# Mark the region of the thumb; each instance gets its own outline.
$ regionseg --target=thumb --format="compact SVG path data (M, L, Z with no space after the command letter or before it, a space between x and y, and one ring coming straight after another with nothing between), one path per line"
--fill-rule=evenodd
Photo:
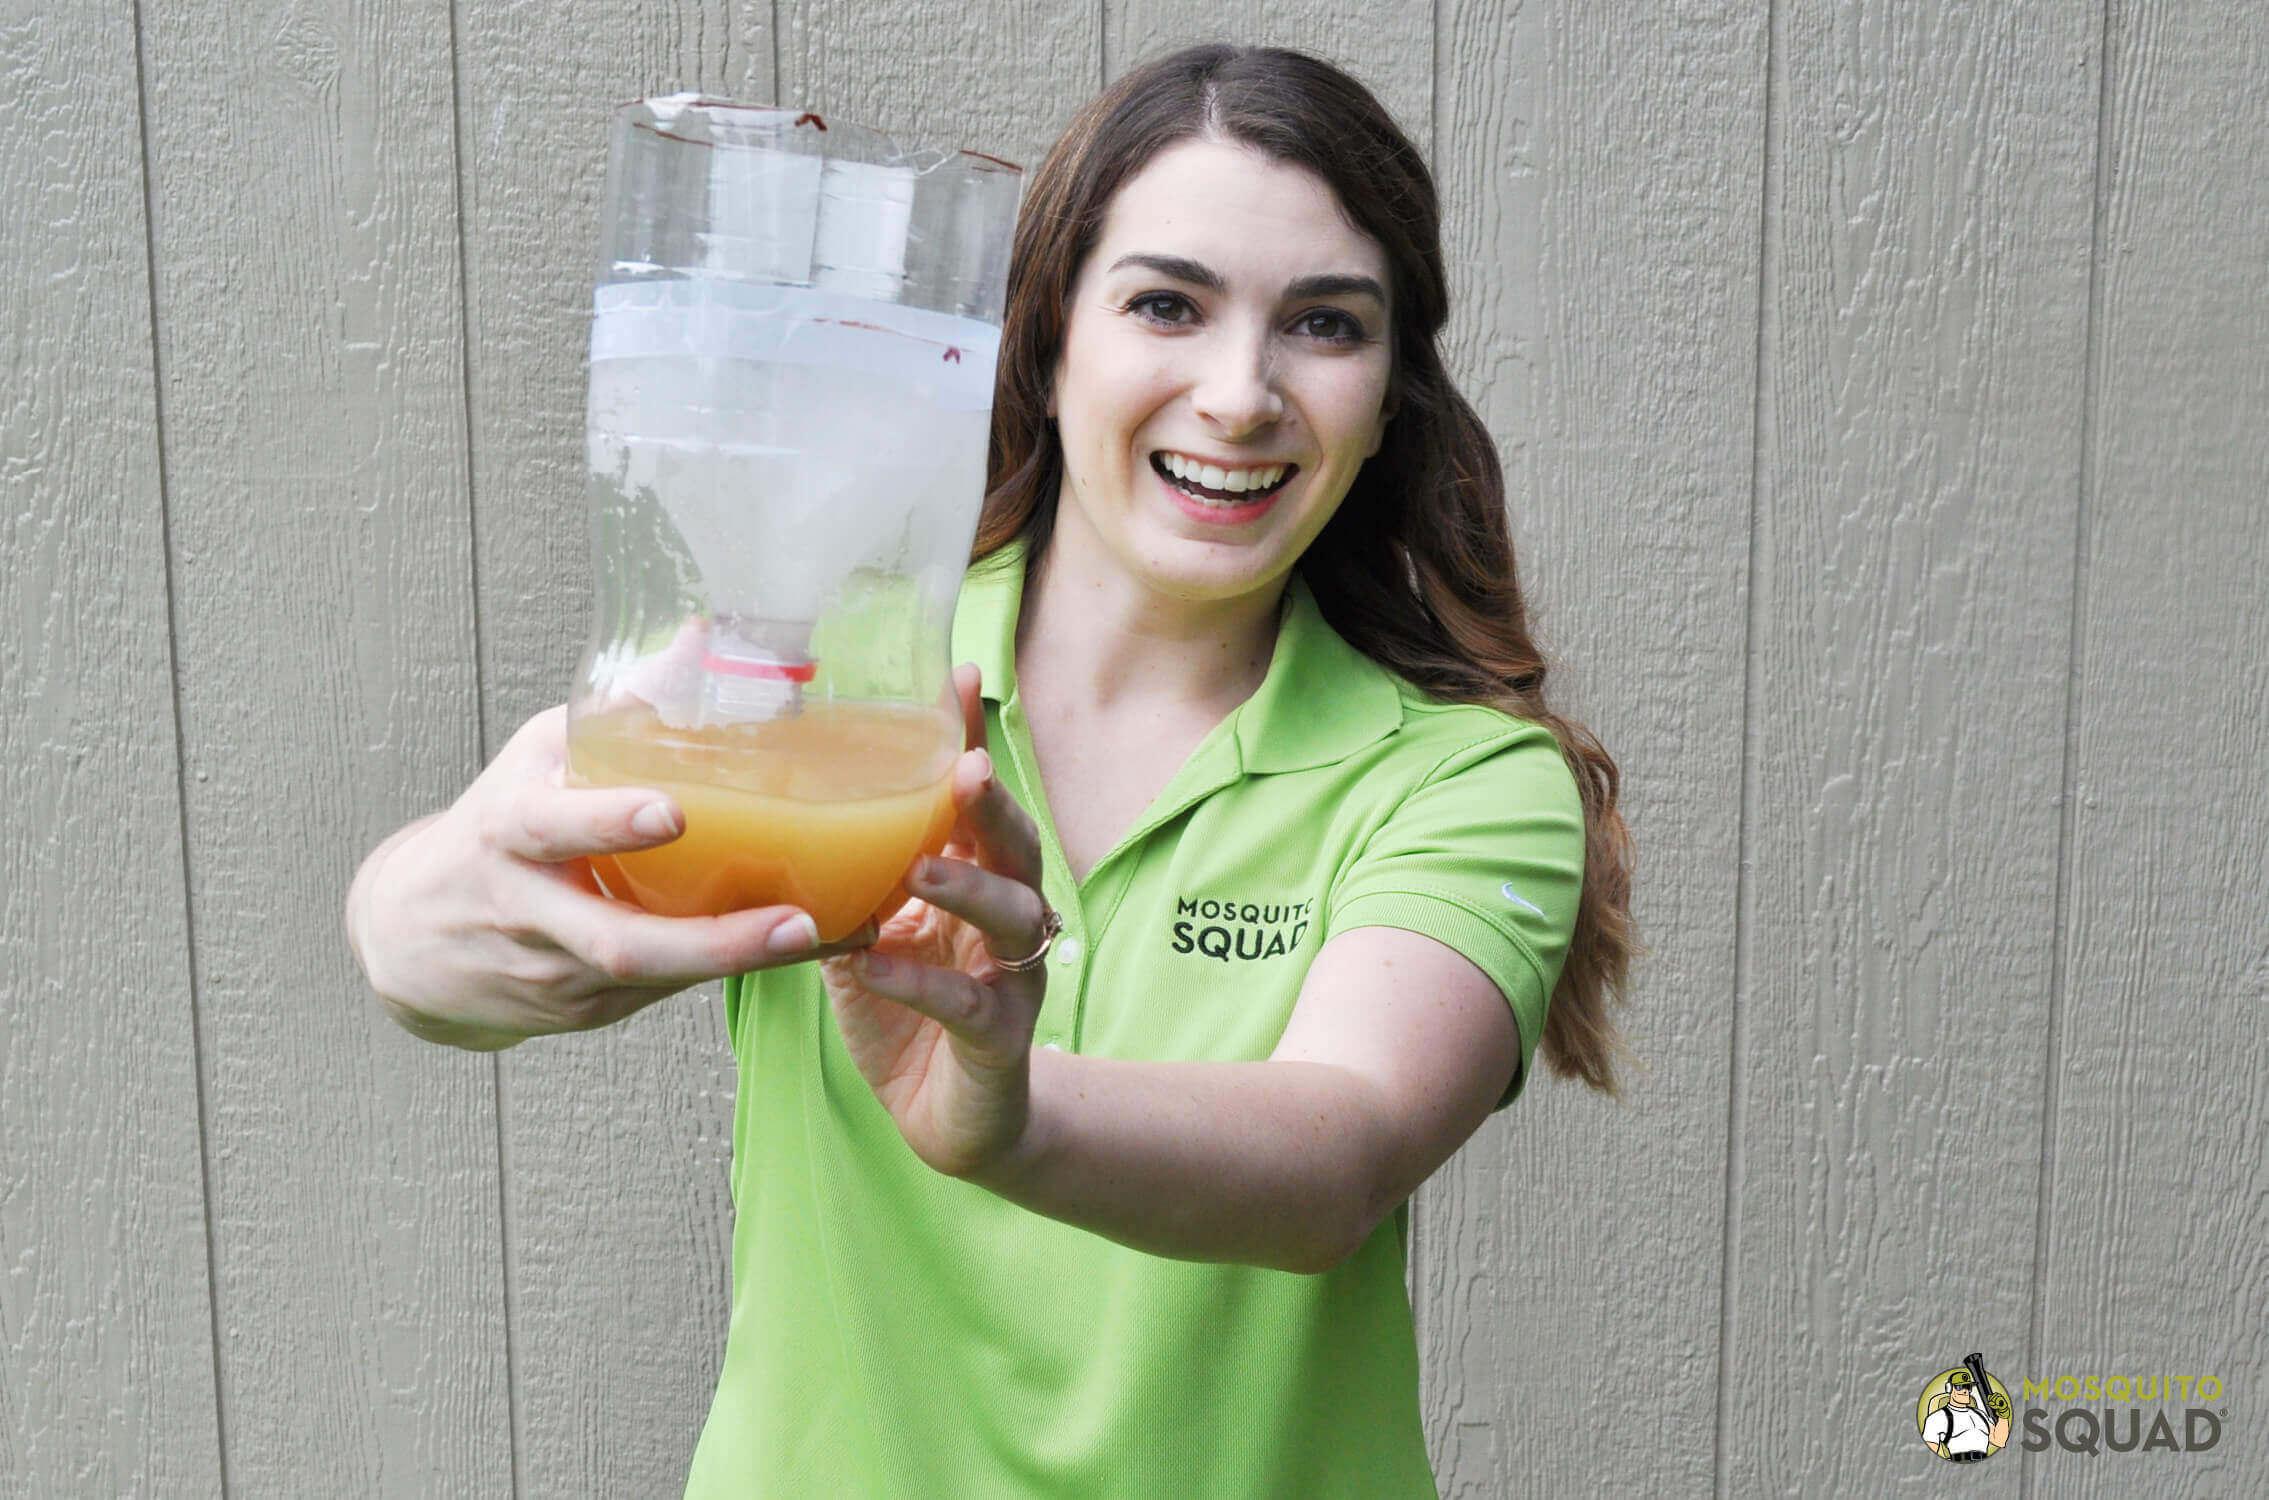
M974 663L961 663L954 668L953 677L962 712L965 731L965 749L985 749L987 741L986 725L982 693L981 668Z

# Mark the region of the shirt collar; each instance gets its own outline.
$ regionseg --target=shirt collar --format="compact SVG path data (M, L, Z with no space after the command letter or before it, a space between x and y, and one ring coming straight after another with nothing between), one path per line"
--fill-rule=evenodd
M1296 568L1286 583L1287 604L1264 682L1235 712L1234 735L1245 771L1283 772L1333 763L1399 729L1402 719L1401 695L1395 677L1347 642L1323 616L1303 576ZM974 661L982 671L982 696L998 705L1014 697L1014 643L1026 577L1027 540L1020 535L972 565L965 577L956 612L952 640L953 661Z

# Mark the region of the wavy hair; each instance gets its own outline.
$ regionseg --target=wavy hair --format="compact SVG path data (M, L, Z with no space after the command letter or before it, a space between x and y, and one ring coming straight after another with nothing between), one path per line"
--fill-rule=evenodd
M1117 189L1166 147L1189 138L1236 143L1313 172L1332 187L1344 215L1385 250L1392 277L1393 368L1387 436L1298 564L1326 619L1353 647L1439 700L1483 704L1546 726L1556 737L1581 792L1586 825L1586 861L1576 925L1538 1050L1551 1071L1617 1097L1616 1057L1630 1051L1608 1011L1609 995L1622 1002L1638 941L1629 908L1634 849L1618 805L1619 768L1590 731L1546 707L1547 664L1532 641L1508 526L1501 460L1484 424L1451 383L1436 346L1448 309L1435 184L1420 154L1366 87L1329 63L1295 50L1210 43L1178 51L1131 70L1080 109L1029 183L1017 223L1007 289L985 499L971 561L1022 535L1037 558L1053 531L1064 461L1046 401L1063 341L1070 293Z

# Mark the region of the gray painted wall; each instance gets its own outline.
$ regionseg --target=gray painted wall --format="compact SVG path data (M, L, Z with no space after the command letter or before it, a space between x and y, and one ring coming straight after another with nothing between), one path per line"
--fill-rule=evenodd
M0 18L0 340L0 1409L0 1493L67 1494L649 1495L675 1491L712 1387L725 1324L731 1067L712 987L604 1032L477 1058L419 1045L378 1015L345 951L338 913L353 868L384 832L451 799L520 721L563 694L585 624L579 370L607 104L680 87L788 101L1036 162L1074 105L1133 61L1210 34L1318 49L1362 75L1428 151L1444 192L1455 278L1454 366L1503 445L1518 541L1563 700L1622 760L1650 946L1628 1025L1650 1064L1626 1108L1540 1085L1420 1192L1412 1276L1431 1436L1444 1495L1862 1493L1940 1483L1908 1414L1925 1377L1974 1348L2001 1374L2216 1375L2224 1439L2210 1454L2003 1455L1995 1493L2232 1495L2269 1473L2269 894L2268 526L2269 14L2243 0L1900 0L1407 5L653 0L244 0L26 4Z

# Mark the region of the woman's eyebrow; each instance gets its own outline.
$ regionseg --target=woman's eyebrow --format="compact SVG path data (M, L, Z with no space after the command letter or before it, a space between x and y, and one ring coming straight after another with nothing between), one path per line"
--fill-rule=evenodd
M1387 299L1379 283L1369 276L1338 273L1326 273L1298 278L1288 285L1286 295L1289 300L1344 295L1365 295L1384 306Z
M1200 262L1184 257L1137 252L1122 256L1111 265L1108 274L1130 267L1140 267L1217 292L1226 291L1226 283L1220 275ZM1324 273L1297 278L1287 286L1285 295L1289 299L1351 295L1369 296L1383 306L1387 303L1384 290L1376 280L1368 276L1339 273Z

